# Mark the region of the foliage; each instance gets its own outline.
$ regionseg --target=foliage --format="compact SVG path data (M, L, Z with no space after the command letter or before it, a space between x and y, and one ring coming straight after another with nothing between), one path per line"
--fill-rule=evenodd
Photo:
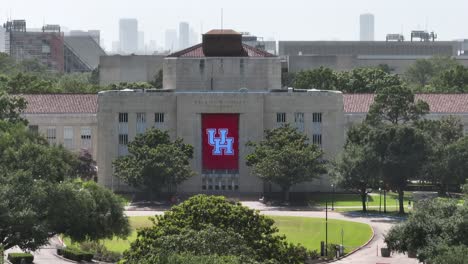
M297 75L297 73L291 72L287 72L283 71L281 74L281 81L282 87L293 87L296 75Z
M468 69L461 65L456 65L456 66L446 69L443 71L432 81L431 85L438 90L443 89L444 92L468 92Z
M93 254L88 252L85 252L75 248L65 248L60 250L60 255L67 259L79 262L81 261L85 261L89 262L92 261L93 257Z
M265 131L266 135L264 140L257 143L251 142L246 143L248 146L253 148L253 152L246 156L246 161L247 165L253 167L253 172L262 179L279 185L283 189L285 201L289 199L289 190L293 185L312 180L327 172L322 158L323 152L320 147L314 144L310 144L307 137L289 125L286 125L275 129Z
M455 60L449 57L434 57L429 59L418 59L414 64L409 67L405 73L405 77L410 84L415 86L418 90L423 91L429 88L425 86L432 84L437 83L436 79L445 71L450 70L460 64Z
M96 161L94 161L91 154L88 150L84 149L82 149L79 154L77 159L77 163L75 167L76 175L83 180L88 181L88 180L92 180L97 181L97 174Z
M194 264L222 264L220 263L227 264L255 264L260 263L253 260L249 260L238 256L220 256L215 254L211 255L203 255L201 256L185 253L183 254L173 254L166 256L162 256L158 259L154 259L150 262L143 262L143 264L183 264L187 263Z
M162 89L163 87L163 71L161 68L155 75L153 81L149 82L154 88L158 89Z
M167 187L171 188L182 182L195 174L190 167L190 161L193 157L193 146L183 143L182 139L178 139L171 141L167 131L163 131L153 128L138 136L128 145L130 155L119 158L113 162L115 170L115 175L130 185L139 188L145 188L151 192L160 191L162 187Z
M28 253L9 253L7 259L13 264L32 264L34 260L34 256L32 254ZM1 257L3 258L3 254Z
M332 69L321 66L320 68L315 69L306 71L302 71L296 74L293 85L294 88L307 89L332 90L336 90L337 77Z
M122 256L120 253L116 252L109 251L104 245L99 242L95 241L88 241L80 243L80 249L85 252L90 252L94 255L93 259L104 262L110 263L114 263L118 262L121 258Z
M436 264L466 264L466 256L468 256L468 247L466 246L456 246L450 247L446 245L437 245L436 251L432 253L435 254L427 260L429 260L428 264L429 263Z
M177 242L181 242L188 230L194 233L203 234L199 239L195 237L183 243L188 243L188 248L198 253L210 252L211 248L197 248L193 243L201 242L205 245L220 251L227 250L234 253L245 247L252 249L244 253L254 254L255 260L260 261L272 260L281 263L304 263L307 253L304 248L285 243L285 237L277 235L278 230L274 225L274 221L258 212L243 206L239 203L233 203L220 196L197 195L177 206L173 207L163 215L153 219L153 227L141 229L138 233L138 238L124 254L124 263L141 263L145 260L157 258L159 250L158 243L171 243L166 247L178 249ZM239 241L238 246L231 245L232 249L227 249L228 242ZM212 241L207 241L210 237L218 240ZM211 230L216 230L214 234L209 234ZM223 238L222 232L229 235ZM219 241L220 245L215 244Z
M440 259L444 252L448 252L452 251L459 252L458 247L468 248L468 205L457 206L456 201L451 201L436 199L434 200L426 200L420 201L415 204L415 209L406 222L397 225L392 228L385 237L385 241L391 251L404 252L417 252L419 261L426 261L429 259Z
M447 189L449 184L458 184L463 183L460 173L463 168L464 162L459 162L464 150L462 146L463 126L460 119L452 116L448 116L438 120L421 120L415 122L415 126L426 134L429 149L428 158L420 172L419 179L423 180L439 186L440 194L443 195L448 191ZM459 173L453 173L456 169ZM461 148L460 150L455 150Z
M415 101L415 95L410 89L402 85L397 86L392 86L381 89L376 94L374 101L369 110L366 121L373 125L383 122L389 122L393 124L406 123L410 121L415 121L429 112L429 105L425 102L421 100Z
M155 88L152 84L144 82L137 82L133 83L123 82L119 82L121 83L114 84L110 84L108 87L108 89L114 90L133 89L148 89Z
M26 109L27 103L25 99L21 97L7 95L5 92L0 91L0 119L10 123L17 123L19 122L25 124L28 122L20 116L22 111Z
M388 87L397 86L402 84L400 78L396 75L390 74L378 67L374 68L356 68L351 71L347 72L341 72L337 73L337 82L336 86L338 87L340 91L347 93L373 93Z
M357 190L360 194L363 212L366 212L366 205L368 190L379 185L379 157L377 157L375 152L371 150L369 144L359 144L359 142L353 142L352 138L347 140L347 142L342 153L334 165L334 171L336 172L335 179L339 186L349 190ZM353 130L367 131L360 128L359 126L365 126L365 124L350 128ZM352 135L360 132L356 131L348 134ZM361 137L365 137L365 135L361 135Z

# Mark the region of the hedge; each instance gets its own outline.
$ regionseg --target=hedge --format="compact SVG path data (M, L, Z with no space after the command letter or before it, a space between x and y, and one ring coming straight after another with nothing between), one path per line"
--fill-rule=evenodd
M26 263L24 264L29 264L33 263L34 257L32 254L26 253L9 253L8 256L8 260L13 264L21 264ZM24 262L21 261L25 260L24 261Z
M57 249L57 254L62 256L67 259L69 259L75 261L84 261L91 262L93 258L93 254L91 253L85 252L78 249L70 248L65 248L63 249Z

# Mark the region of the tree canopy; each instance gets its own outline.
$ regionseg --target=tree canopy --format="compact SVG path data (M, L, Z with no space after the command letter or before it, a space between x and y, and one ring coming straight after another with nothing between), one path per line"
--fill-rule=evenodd
M130 185L137 188L143 188L151 193L160 192L164 188L169 188L169 190L195 174L191 169L190 165L190 161L193 157L193 146L183 143L182 139L171 140L168 132L153 128L148 130L143 134L139 135L128 145L129 155L120 157L113 162L115 170L115 175Z
M198 195L192 197L179 205L173 207L163 215L154 217L152 227L139 230L137 238L131 245L130 249L124 253L123 263L155 263L168 252L179 254L189 254L197 256L218 255L233 255L241 257L244 261L251 260L268 263L304 263L307 256L306 250L302 247L289 244L285 241L285 237L278 235L278 230L274 225L274 221L267 217L238 203L228 201L225 197L217 196Z
M275 129L265 131L265 140L258 142L248 142L247 146L252 148L253 150L246 158L247 165L252 167L254 173L264 180L270 182L277 184L283 189L285 200L289 200L289 190L293 185L307 181L313 180L326 173L326 169L323 157L323 152L320 147L314 144L310 144L307 137L289 125L286 125Z

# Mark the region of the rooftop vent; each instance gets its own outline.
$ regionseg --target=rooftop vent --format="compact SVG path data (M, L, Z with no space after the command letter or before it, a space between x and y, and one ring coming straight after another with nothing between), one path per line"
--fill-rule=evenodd
M203 44L202 42L203 53L208 57L234 57L243 56L244 52L242 42L242 35L234 30L227 29L225 30L212 30L204 34L203 35Z

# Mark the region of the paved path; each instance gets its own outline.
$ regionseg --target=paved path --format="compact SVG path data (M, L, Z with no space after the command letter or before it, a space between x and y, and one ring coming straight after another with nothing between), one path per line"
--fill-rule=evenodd
M331 219L335 219L352 221L365 223L371 225L374 231L375 235L371 242L365 247L345 258L333 263L342 264L415 264L420 263L415 259L411 259L402 254L394 254L389 258L380 257L380 247L384 246L383 236L391 227L393 225L401 221L401 218L392 216L368 215L364 215L360 213L350 212L337 213L335 212L329 212L327 216ZM298 208L294 210L284 207L270 207L258 202L243 202L243 205L247 206L253 209L259 210L262 214L276 216L297 216L306 217L325 218L325 212L321 211L309 211ZM127 216L151 216L163 214L163 211L153 211L146 208L146 210L140 211L126 211Z

